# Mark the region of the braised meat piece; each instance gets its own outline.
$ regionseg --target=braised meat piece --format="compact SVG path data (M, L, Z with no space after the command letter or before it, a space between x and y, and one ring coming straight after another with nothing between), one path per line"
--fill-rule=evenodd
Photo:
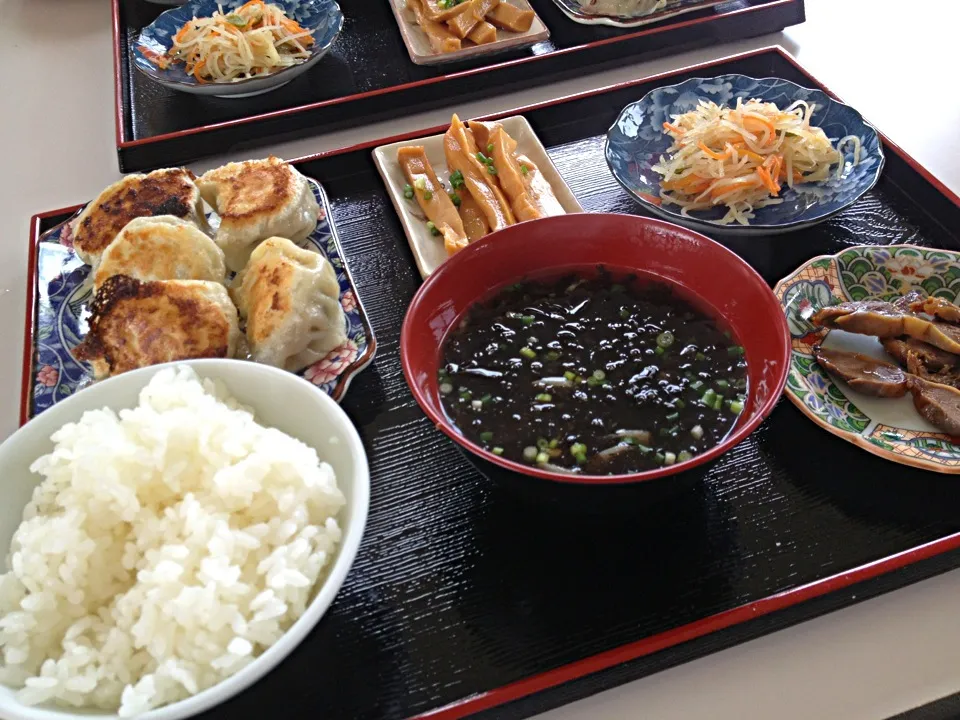
M929 371L936 372L947 368L960 367L960 356L947 352L927 343L907 337L900 338L888 338L881 341L885 350L903 365L907 364L908 353L915 355Z
M913 299L909 305L909 309L915 313L924 313L951 323L960 323L960 307L944 299L935 297L928 297Z
M931 382L915 377L910 377L909 388L913 396L914 405L921 416L937 428L952 436L960 436L960 390L944 385Z
M877 301L858 301L845 303L821 309L811 319L814 324L823 327L840 329L857 334L872 335L882 339L899 337L905 335L928 343L948 352L960 354L960 327L938 320L929 320L910 312L905 312L892 303Z
M905 372L900 368L861 354L825 348L818 346L814 348L814 356L821 366L843 379L855 390L871 395L890 398L904 396L907 391L908 378Z
M905 312L913 312L911 308L915 303L922 303L925 298L924 292L914 290L896 299L891 303L899 310Z

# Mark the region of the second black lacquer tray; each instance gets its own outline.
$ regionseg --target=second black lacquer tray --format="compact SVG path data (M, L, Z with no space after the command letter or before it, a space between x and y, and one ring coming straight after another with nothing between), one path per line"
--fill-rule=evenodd
M450 720L472 714L501 719L524 717L887 591L960 565L960 486L956 478L904 467L876 458L818 428L785 399L750 438L686 484L674 495L654 502L642 486L623 500L617 516L556 512L516 497L481 475L423 415L402 378L398 340L405 309L421 281L405 236L370 155L373 147L403 138L391 138L297 162L299 169L324 184L348 264L380 346L374 364L357 376L342 404L363 436L373 476L370 521L356 562L332 608L303 644L262 681L204 718L269 717L339 720L425 718ZM887 164L879 184L855 205L818 226L778 237L722 240L750 262L771 285L814 255L833 254L850 245L906 243L960 249L960 200L884 137ZM603 159L604 134L622 107L654 88L691 78L728 73L782 77L809 87L821 85L777 47L509 113L525 115L586 211L638 213L640 209L611 176ZM70 215L70 209L35 217L33 238ZM412 135L419 138L443 130L432 127ZM33 344L31 320L27 323L27 348Z
M734 0L639 28L625 29L581 25L568 18L552 0L530 0L551 33L549 40L525 49L434 67L417 66L411 62L389 3L395 0L339 0L346 20L342 31L329 53L314 67L281 89L253 98L196 97L162 87L133 68L131 51L142 27L150 24L165 7L141 0L113 0L116 139L120 168L124 173L189 162L203 155L222 153L232 149L348 127L583 74L616 63L636 62L703 46L775 32L804 21L804 0Z

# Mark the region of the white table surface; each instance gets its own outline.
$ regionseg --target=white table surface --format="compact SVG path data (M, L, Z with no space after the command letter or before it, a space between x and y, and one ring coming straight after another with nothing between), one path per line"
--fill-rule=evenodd
M883 718L960 690L960 574L958 570L546 713L542 720L615 720L630 718L778 719ZM119 177L114 139L110 12L107 0L0 0L0 88L2 92L0 189L0 439L14 431L18 414L29 221L31 214L87 201ZM906 6L887 0L807 0L808 22L783 33L664 58L517 93L322 136L204 161L193 166L197 172L225 161L271 153L290 158L447 122L452 109L467 117L497 111L653 74L771 44L782 44L837 94L855 107L949 187L960 194L960 96L950 84L956 64L956 27L960 14L958 0L919 0Z

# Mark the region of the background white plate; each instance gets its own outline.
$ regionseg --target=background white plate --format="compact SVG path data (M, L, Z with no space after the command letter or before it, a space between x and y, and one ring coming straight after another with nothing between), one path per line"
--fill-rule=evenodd
M481 55L487 55L528 46L544 41L550 37L550 32L536 13L530 29L524 33L518 33L497 29L498 39L494 42L481 45L472 44L457 51L445 53L438 53L434 51L426 35L415 22L414 15L406 8L406 0L389 0L410 58L415 64L422 65L440 64L462 60ZM533 10L532 6L525 0L501 0L524 10Z

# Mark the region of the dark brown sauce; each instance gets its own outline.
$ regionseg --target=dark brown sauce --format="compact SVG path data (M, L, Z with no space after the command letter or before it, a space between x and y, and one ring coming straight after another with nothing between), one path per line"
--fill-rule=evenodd
M450 418L468 439L502 457L533 466L592 475L627 474L682 462L715 446L733 429L747 394L747 368L742 348L711 319L666 286L602 269L516 284L475 305L448 338L443 351L444 365L439 374L442 401Z

